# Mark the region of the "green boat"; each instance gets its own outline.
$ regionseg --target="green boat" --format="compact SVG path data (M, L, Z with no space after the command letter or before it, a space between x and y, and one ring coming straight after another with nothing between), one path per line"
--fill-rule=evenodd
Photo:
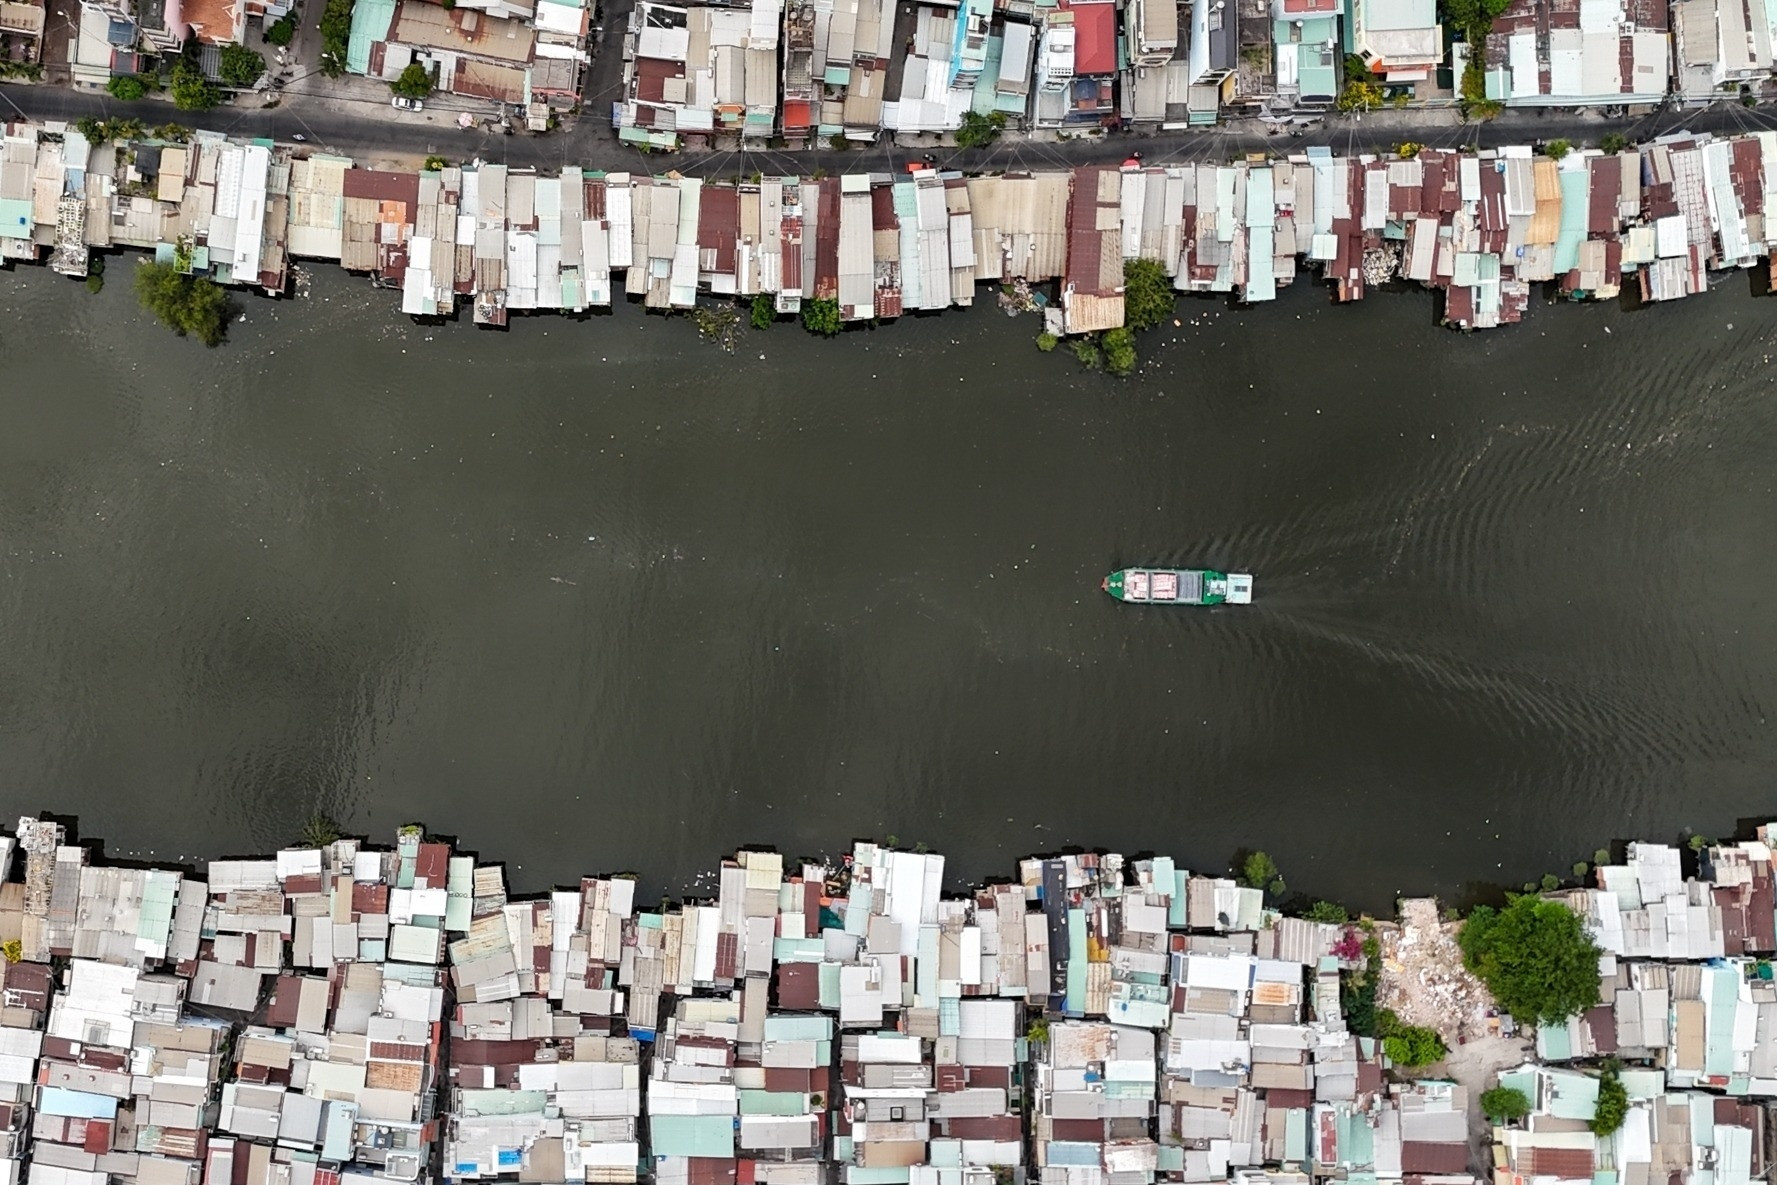
M1114 598L1128 603L1207 606L1251 603L1253 580L1251 574L1230 574L1212 570L1194 570L1129 568L1116 571L1104 578L1101 587Z

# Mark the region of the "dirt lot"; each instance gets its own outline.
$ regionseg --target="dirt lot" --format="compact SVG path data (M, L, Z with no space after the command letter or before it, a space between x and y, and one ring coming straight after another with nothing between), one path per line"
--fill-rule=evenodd
M1533 1054L1532 1041L1521 1032L1511 1037L1501 1037L1492 999L1484 986L1465 970L1454 936L1458 925L1443 923L1436 899L1411 899L1400 902L1400 925L1378 925L1383 963L1377 998L1377 1006L1390 1009L1405 1023L1437 1029L1451 1052L1442 1065L1427 1068L1426 1076L1449 1077L1467 1088L1470 1107L1471 1161L1476 1169L1484 1168L1488 1127L1478 1108L1479 1095L1491 1086L1498 1071L1519 1065Z

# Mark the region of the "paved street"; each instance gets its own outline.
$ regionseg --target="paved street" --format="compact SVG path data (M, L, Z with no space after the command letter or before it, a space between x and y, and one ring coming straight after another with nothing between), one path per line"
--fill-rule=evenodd
M350 156L362 163L400 162L434 153L454 162L473 159L554 170L565 165L655 173L673 170L699 176L858 171L896 171L930 152L941 166L973 172L1064 167L1121 160L1138 150L1148 164L1224 159L1235 153L1328 145L1341 152L1390 148L1405 139L1439 147L1514 143L1563 138L1593 145L1608 131L1618 130L1639 141L1676 129L1722 133L1777 129L1777 108L1745 108L1734 102L1686 111L1662 110L1639 120L1611 120L1577 111L1511 112L1491 123L1464 124L1454 111L1385 111L1357 117L1334 115L1293 135L1251 121L1209 129L1060 142L1011 137L985 149L905 148L889 144L851 151L707 151L645 154L617 142L604 115L610 99L589 98L585 116L566 130L541 135L458 129L458 108L492 116L492 105L442 96L419 114L392 111L382 84L325 80L316 75L274 108L229 105L203 113L180 112L166 101L118 102L105 94L41 85L0 85L0 110L13 117L71 121L82 116L133 116L151 125L172 121L237 135L287 140L301 132L312 147ZM588 85L602 77L596 58Z

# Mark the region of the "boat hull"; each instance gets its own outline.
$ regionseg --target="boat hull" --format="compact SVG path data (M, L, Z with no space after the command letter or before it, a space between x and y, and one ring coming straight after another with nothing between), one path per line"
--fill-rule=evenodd
M1213 606L1223 604L1243 604L1251 601L1252 577L1245 573L1232 574L1205 569L1127 568L1111 572L1100 585L1112 597L1125 603L1194 606Z

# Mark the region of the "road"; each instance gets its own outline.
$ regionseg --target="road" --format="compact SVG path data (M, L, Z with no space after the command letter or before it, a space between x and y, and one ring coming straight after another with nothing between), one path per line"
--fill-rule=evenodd
M1327 145L1341 152L1389 150L1406 139L1436 147L1484 146L1558 139L1591 145L1613 129L1641 141L1678 129L1724 133L1777 129L1777 107L1745 108L1733 102L1685 111L1663 109L1643 119L1610 121L1596 115L1569 111L1511 112L1490 123L1462 123L1453 111L1389 111L1360 116L1333 116L1292 136L1250 121L1212 128L1148 134L1122 133L1099 139L1058 142L1010 137L984 149L905 149L888 143L857 150L643 152L618 142L605 121L591 114L564 130L544 135L503 134L457 128L454 110L395 114L384 102L290 95L276 108L226 106L195 115L156 99L124 104L105 94L44 85L0 85L0 115L43 121L131 116L151 126L167 122L196 125L233 136L288 140L300 132L311 146L365 161L437 154L455 162L473 159L551 170L567 166L654 173L670 170L704 177L826 172L897 171L931 150L940 166L973 172L1052 168L1119 161L1139 150L1148 164L1227 159L1238 153Z

